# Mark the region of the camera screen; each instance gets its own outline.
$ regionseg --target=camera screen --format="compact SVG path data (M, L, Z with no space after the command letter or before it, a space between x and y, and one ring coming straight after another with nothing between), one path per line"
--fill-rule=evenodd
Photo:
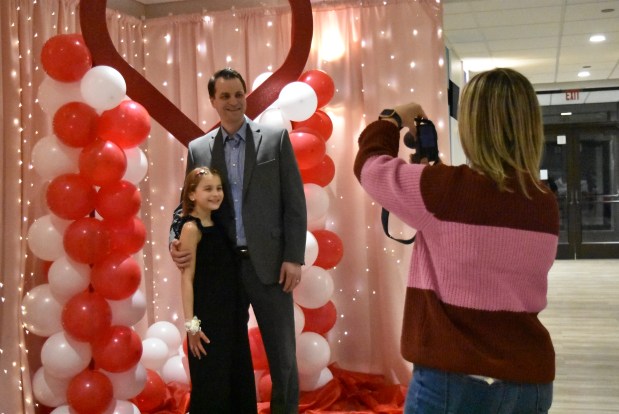
M418 129L419 133L419 137L422 148L436 148L437 145L435 133L433 125L427 124L421 124Z

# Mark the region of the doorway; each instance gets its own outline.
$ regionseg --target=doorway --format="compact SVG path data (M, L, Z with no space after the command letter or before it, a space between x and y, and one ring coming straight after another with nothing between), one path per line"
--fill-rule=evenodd
M616 123L596 124L562 124L545 126L545 149L542 165L542 178L546 179L551 188L556 195L560 211L560 232L557 259L619 258L619 128Z

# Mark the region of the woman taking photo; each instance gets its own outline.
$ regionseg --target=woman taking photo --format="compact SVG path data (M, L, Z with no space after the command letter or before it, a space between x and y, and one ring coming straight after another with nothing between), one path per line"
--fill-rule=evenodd
M383 111L381 119L368 125L360 136L354 171L362 186L375 201L417 230L408 279L400 350L405 359L415 364L406 400L405 413L547 413L552 401L552 383L555 373L555 355L550 335L537 317L547 304L547 277L555 258L559 228L559 212L554 194L540 182L539 169L544 142L540 109L533 87L525 77L512 69L495 69L477 75L463 88L459 112L459 132L468 165L459 166L411 164L397 158L400 135L399 128L406 127L415 135L415 119L427 117L418 103L396 106L393 111Z

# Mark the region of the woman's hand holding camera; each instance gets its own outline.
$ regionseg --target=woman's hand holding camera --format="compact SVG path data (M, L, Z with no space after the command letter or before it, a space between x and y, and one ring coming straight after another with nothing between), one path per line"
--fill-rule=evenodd
M427 118L427 117L423 109L419 104L414 102L411 102L406 104L400 105L394 107L395 112L401 117L402 121L402 126L408 128L411 134L416 137L417 132L416 129L415 119L418 118Z

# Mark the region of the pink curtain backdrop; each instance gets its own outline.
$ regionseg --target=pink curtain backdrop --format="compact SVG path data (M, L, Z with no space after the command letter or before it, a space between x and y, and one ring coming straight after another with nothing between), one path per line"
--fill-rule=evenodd
M335 269L329 271L336 287L332 299L338 312L337 323L327 336L331 350L331 361L348 370L381 374L394 383L408 383L411 367L398 353L402 309L411 248L385 238L380 223L380 207L364 194L351 172L359 133L366 124L376 119L381 109L412 100L420 102L437 125L444 160L449 160L447 96L447 72L441 28L442 18L440 0L364 0L314 6L314 38L306 69L321 69L329 74L336 84L335 96L325 109L334 123L334 133L327 142L327 154L336 162L335 179L327 186L331 204L323 227L336 233L344 243L344 257ZM57 34L79 32L78 0L2 0L0 8L2 74L2 110L0 118L2 129L2 216L0 295L0 413L41 413L32 394L32 376L40 366L40 351L45 339L22 329L21 304L23 295L45 281L45 265L30 252L26 240L30 224L48 212L45 202L46 177L39 177L32 167L31 151L38 140L51 134L51 118L36 104L37 90L45 76L39 58L44 41ZM107 22L112 39L123 57L205 131L218 120L208 100L207 80L214 71L229 65L243 73L249 88L260 73L276 70L286 56L290 43L290 11L288 7L234 10L142 20L108 9ZM150 137L142 147L149 160L149 173L140 185L142 200L141 217L147 226L148 238L140 257L144 268L142 287L148 302L147 314L135 328L141 334L155 321L170 321L182 328L179 273L169 258L167 242L171 213L178 203L184 170L186 149L154 122ZM391 233L406 238L413 232L392 217ZM404 147L401 156L406 158L409 151Z

